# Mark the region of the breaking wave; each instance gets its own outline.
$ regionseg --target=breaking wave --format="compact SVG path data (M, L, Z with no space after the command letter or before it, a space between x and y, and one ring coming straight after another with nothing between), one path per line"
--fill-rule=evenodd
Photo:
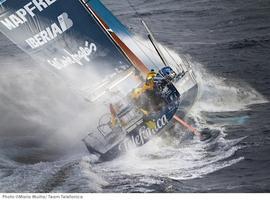
M266 103L269 101L245 82L241 81L226 80L225 78L220 78L213 75L208 71L199 63L193 63L193 67L196 74L197 79L199 83L200 87L199 99L193 108L193 111L198 112L206 111L209 112L215 112L238 111L248 109L249 106L255 104L261 104Z

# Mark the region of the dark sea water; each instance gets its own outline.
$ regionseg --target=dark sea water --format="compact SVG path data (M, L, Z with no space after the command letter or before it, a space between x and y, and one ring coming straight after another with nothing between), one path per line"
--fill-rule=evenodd
M146 34L140 23L141 17L147 22L161 44L180 55L186 55L190 59L200 85L200 92L198 100L191 111L187 119L198 128L207 128L219 130L221 134L207 142L202 142L182 131L181 136L173 138L157 138L141 148L131 151L126 155L110 162L96 164L94 158L88 154L80 140L87 132L91 126L91 115L94 111L88 108L88 104L69 89L63 82L52 76L2 35L0 37L0 145L0 192L270 192L270 106L268 101L270 94L270 0L156 0L132 0L130 6L126 0L103 0L107 7L125 24L135 33L142 37Z

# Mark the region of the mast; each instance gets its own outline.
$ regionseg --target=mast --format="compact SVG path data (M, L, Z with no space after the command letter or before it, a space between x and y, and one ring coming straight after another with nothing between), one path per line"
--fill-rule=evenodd
M150 41L154 47L160 58L165 66L169 66L168 62L165 57L158 44L157 43L157 42L154 36L149 28L146 23L142 20L142 24L143 24L145 28L148 33L148 37Z
M105 22L105 21L100 18L94 11L91 7L86 1L87 0L80 0L90 12L93 16L106 32L110 37L113 41L119 48L122 52L133 65L138 70L144 75L146 75L149 71L149 70L144 64L126 45L113 31Z

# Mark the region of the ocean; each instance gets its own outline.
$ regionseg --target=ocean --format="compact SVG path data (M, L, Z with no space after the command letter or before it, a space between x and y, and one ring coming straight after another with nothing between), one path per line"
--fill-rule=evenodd
M85 193L100 192L104 193L157 192L181 193L214 192L270 192L270 77L270 0L232 0L228 1L210 0L117 0L101 0L134 34L145 37L146 33L139 21L144 18L159 42L180 56L184 55L189 58L200 86L200 91L198 99L186 119L199 129L206 128L219 130L220 134L211 140L203 142L191 137L189 133L182 130L177 137L157 138L140 148L132 150L125 155L109 162L97 163L94 156L89 155L81 139L90 131L94 110L90 109L88 103L68 87L65 82L52 75L44 66L40 66L4 36L0 34L0 163L0 192L44 192Z

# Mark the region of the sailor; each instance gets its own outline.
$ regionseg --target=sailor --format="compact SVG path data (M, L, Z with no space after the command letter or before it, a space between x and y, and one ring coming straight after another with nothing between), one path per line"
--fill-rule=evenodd
M153 68L147 75L145 85L144 83L145 90L154 90L155 82L155 80L154 82L156 75L157 77L157 74L154 70Z
M156 73L154 69L153 69L147 74L145 82L142 87L137 88L133 91L132 96L132 98L138 101L139 100L144 100L148 99L148 103L151 103L153 106L154 107L160 104L162 101L160 93L160 84L161 86L164 81L164 78Z
M156 124L153 120L152 122L153 116L154 114L155 116L155 112L159 112L162 108L163 104L163 100L160 95L158 87L159 81L158 75L153 69L147 74L145 82L142 87L136 88L133 92L131 96L134 103L144 115L144 120L146 124L149 128L154 129L156 125Z
M157 73L152 69L147 75L145 83L144 83L143 87L138 90L136 90L134 91L138 93L139 90L139 94L142 94L148 91L153 91L155 88L155 78L157 75Z
M142 87L141 87L134 89L133 93L132 94L132 99L136 101L138 101L144 99L146 92L147 93L149 93L149 91L154 91L155 87L154 77L155 78L157 74L153 69L147 74L146 80Z

